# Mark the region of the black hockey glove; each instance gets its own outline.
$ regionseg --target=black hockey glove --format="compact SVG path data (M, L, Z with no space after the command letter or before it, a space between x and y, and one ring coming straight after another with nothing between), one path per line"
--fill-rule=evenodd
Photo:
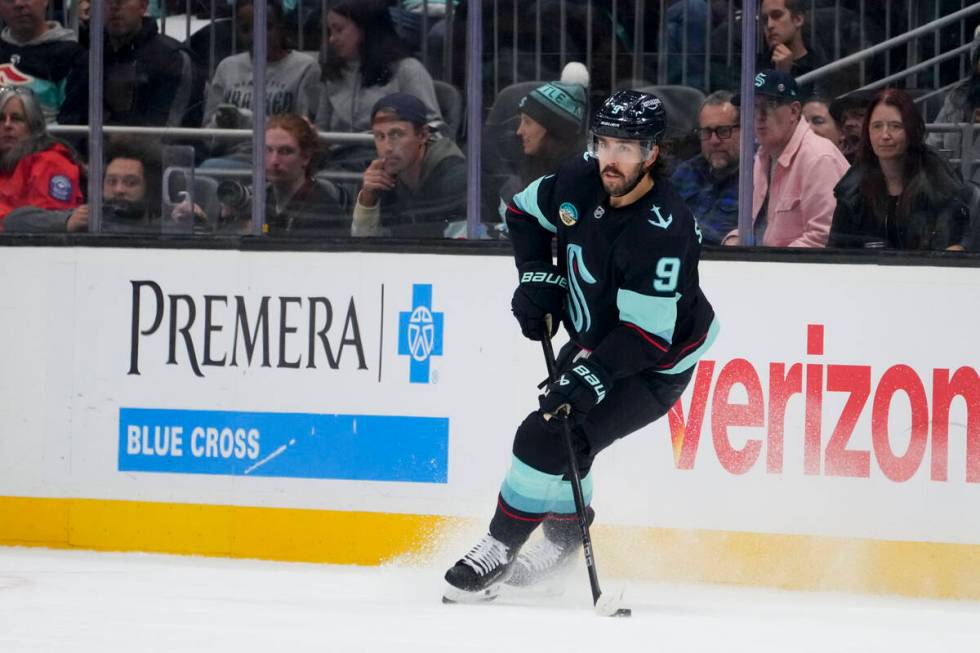
M512 297L512 312L519 323L524 336L532 340L540 341L547 325L549 329L549 337L553 337L557 331L562 319L567 291L567 281L552 265L539 263L521 267L519 276L520 282ZM546 317L550 315L550 323Z
M604 398L611 386L609 374L597 363L586 359L582 359L573 363L571 368L563 373L556 381L549 383L544 392L538 399L542 413L554 415L564 410L564 406L568 406L573 420L578 423L582 421L587 413Z

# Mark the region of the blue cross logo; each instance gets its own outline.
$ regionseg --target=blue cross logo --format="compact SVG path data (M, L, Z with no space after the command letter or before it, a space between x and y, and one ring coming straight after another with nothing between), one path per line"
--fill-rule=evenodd
M443 356L443 340L444 312L432 312L432 284L413 284L411 311L403 311L399 313L399 326L398 355L410 356L410 383L430 383L430 356Z

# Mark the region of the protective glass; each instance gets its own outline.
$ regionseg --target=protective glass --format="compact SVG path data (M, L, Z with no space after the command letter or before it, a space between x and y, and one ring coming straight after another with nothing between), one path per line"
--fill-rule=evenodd
M624 163L630 163L634 164L643 162L649 157L652 150L652 145L651 141L623 140L592 134L588 146L588 153L594 157L605 160L614 160Z

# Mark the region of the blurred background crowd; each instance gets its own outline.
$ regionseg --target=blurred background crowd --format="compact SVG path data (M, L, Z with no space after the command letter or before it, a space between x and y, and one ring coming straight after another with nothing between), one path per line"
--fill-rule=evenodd
M706 244L965 251L980 249L980 199L977 125L980 121L980 4L958 0L629 0L263 0L93 0L0 0L0 233L70 232L292 237L507 238L500 206L524 186L586 150L591 110L615 89L635 88L658 95L666 105L668 128L663 145L670 182L696 214ZM745 56L755 65L754 99L738 97ZM739 172L752 173L752 198L739 196ZM743 19L755 19L756 42L742 44ZM752 130L751 150L740 145L742 130ZM745 103L752 102L752 123L741 120ZM266 20L256 33L256 12ZM255 96L265 100L256 117Z

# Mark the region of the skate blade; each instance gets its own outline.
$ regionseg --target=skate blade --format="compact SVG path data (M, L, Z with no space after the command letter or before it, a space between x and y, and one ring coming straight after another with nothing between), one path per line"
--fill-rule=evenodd
M564 596L567 590L567 583L563 581L557 582L549 580L531 584L521 585L517 585L507 584L502 593L509 596L536 598L558 598Z
M445 591L442 598L443 604L476 604L489 602L498 598L502 584L494 584L496 585L477 591L465 591L450 585Z

